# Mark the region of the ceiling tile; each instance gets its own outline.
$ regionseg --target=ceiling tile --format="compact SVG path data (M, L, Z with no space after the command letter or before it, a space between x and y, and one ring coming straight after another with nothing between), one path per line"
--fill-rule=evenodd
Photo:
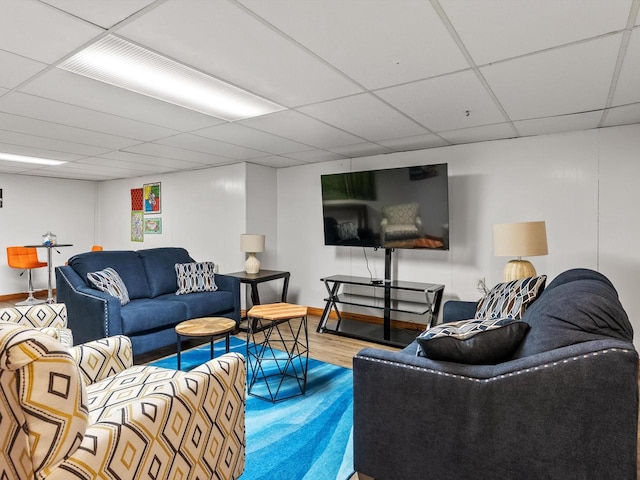
M227 157L230 159L243 160L264 156L266 152L261 152L256 150L234 145L203 137L191 134L181 134L157 140L155 143L177 147L218 156Z
M512 120L546 117L565 114L585 112L604 108L607 98L616 61L621 35L614 35L598 39L483 67L481 71L486 80Z
M130 159L124 160L119 160L103 157L92 157L74 162L74 164L81 164L105 167L122 170L129 170L137 175L142 175L154 173L164 173L174 171L183 168L192 168L190 167L185 167L184 164L177 166L166 166L159 163L161 162L154 162L152 157L149 161L149 163L141 163L135 162ZM195 168L197 165L193 165Z
M621 30L625 28L631 5L631 0L601 1L567 0L558 1L500 0L484 0L480 2L465 2L457 0L439 0L441 5L476 64L480 65L553 47L564 44Z
M640 101L640 89L639 85L640 73L640 29L635 29L632 33L629 42L628 47L613 98L613 106L623 105Z
M218 161L211 154L199 152L191 150L153 143L144 143L123 149L123 152L128 152L175 160L178 160L194 164L208 164L214 161ZM228 161L229 159L225 157L224 160Z
M191 132L198 135L246 147L255 149L274 154L280 154L308 150L309 146L284 138L264 132L236 123L227 123Z
M324 0L320 2L308 2L240 0L250 9L355 80L369 89L374 89L417 80L467 68L468 64L452 38L428 1L404 1L400 2L361 0Z
M11 89L17 86L47 66L46 64L32 60L0 50L0 64L2 67L0 70L0 86Z
M70 153L87 156L100 154L108 151L108 149L64 141L48 138L1 130L0 128L0 142L15 145L20 145L26 147L31 147L55 151Z
M505 120L503 116L473 71L468 70L450 75L385 89L375 92L381 97L434 132L501 122Z
M242 124L305 144L320 148L325 148L358 143L361 139L345 132L295 111L284 111L238 122Z
M487 125L458 130L454 130L447 132L443 132L439 134L442 137L453 144L460 144L478 142L501 139L512 138L516 136L510 125L506 123L501 124Z
M360 92L361 89L326 65L309 55L297 45L276 32L231 2L216 1L210 2L191 2L186 10L183 0L169 0L142 17L117 30L117 33L174 58L178 58L186 63L282 105L291 107L316 102Z
M31 156L42 158L64 161L71 161L83 158L83 155L79 155L75 154L34 147L35 146L26 146L0 142L0 152L20 155Z
M140 0L112 1L106 2L103 0L40 0L90 22L105 28L109 28L125 19L141 9L154 2L154 0Z
M398 138L377 142L393 150L402 151L416 150L421 149L434 148L448 145L450 144L435 134L424 134L421 135Z
M3 97L0 103L0 111L7 113L34 118L51 122L102 132L107 134L132 138L139 140L149 141L176 133L176 131L104 113L30 95L14 92Z
M223 123L223 120L159 100L65 71L57 69L52 69L19 91L81 107L164 127L183 132Z
M348 158L343 155L338 154L333 152L326 151L326 150L317 149L303 152L290 153L285 156L307 163L323 162Z
M636 123L640 123L640 103L618 107L608 110L606 118L603 126L609 126L622 125Z
M370 94L363 94L299 108L298 110L320 120L366 139L374 141L403 136L415 135L425 133L426 130L382 101Z
M347 157L355 157L375 155L381 154L392 153L393 150L378 144L367 142L352 145L333 147L329 150Z
M602 111L597 111L580 114L566 115L533 119L514 122L514 126L522 136L542 135L547 134L597 128L602 116Z
M191 169L201 167L206 162L192 162L180 159L162 157L132 152L114 151L95 157L99 159L115 160L136 165L147 166L157 165L159 167L166 168L170 170ZM88 163L90 159L83 159L83 161Z
M2 15L0 15L0 49L46 63L51 64L104 31L97 27L40 2L19 0L4 0L2 4Z
M273 155L275 156L270 156L254 159L249 162L252 163L274 168L279 168L297 166L304 164L303 162L286 157Z
M139 142L128 138L120 137L74 127L34 119L5 113L0 113L0 129L43 137L61 140L111 149L116 149L123 148ZM3 108L0 102L0 110Z

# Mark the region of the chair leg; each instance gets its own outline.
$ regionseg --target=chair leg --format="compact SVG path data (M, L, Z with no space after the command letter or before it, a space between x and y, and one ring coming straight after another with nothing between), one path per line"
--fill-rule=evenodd
M27 269L28 285L28 298L23 301L16 303L17 306L29 305L33 305L45 303L45 300L36 299L33 295L34 291L32 281L32 269Z

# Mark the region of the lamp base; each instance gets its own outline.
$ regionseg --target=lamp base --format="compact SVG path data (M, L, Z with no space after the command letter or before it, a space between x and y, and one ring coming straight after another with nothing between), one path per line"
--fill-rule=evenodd
M249 253L246 261L244 265L245 268L245 272L249 274L255 274L259 272L260 267L260 263L255 254L256 253Z
M506 265L504 271L504 281L507 282L520 279L536 276L536 271L533 265L529 261L525 260L510 260Z

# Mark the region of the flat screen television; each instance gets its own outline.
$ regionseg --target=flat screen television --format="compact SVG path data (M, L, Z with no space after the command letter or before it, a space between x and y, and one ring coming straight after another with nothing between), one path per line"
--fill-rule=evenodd
M321 179L325 245L355 246L381 248L397 248L449 250L449 220L447 163L427 165L322 175Z

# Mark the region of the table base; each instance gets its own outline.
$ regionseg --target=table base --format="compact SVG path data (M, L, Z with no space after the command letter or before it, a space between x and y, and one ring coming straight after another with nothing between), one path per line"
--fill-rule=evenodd
M308 361L308 342L307 315L297 319L273 320L255 319L256 331L251 328L255 322L249 322L249 329L247 333L248 389L248 394L274 403L278 401L305 394L306 388ZM274 350L275 345L278 349Z

